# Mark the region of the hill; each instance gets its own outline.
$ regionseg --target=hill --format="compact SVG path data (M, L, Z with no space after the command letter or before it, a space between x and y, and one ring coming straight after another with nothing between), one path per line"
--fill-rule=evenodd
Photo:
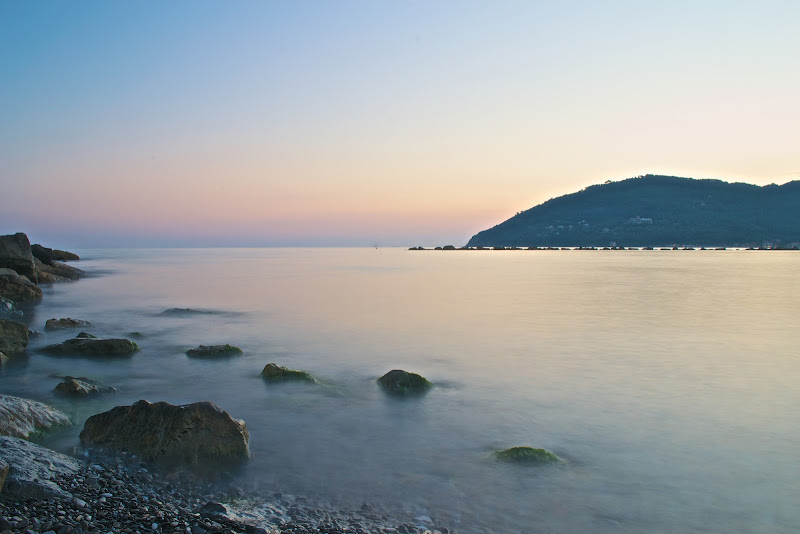
M480 232L471 238L467 246L607 246L614 242L619 246L661 246L684 245L711 246L748 246L765 244L788 245L800 243L800 181L792 181L780 186L774 184L763 186L741 183L730 183L719 180L648 175L588 187L578 192L555 198L522 212L494 227Z

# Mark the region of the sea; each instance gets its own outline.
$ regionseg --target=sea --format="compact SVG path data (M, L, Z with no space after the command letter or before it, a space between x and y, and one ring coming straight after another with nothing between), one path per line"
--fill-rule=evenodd
M788 533L800 530L800 253L791 251L704 250L412 251L396 248L222 248L214 249L77 249L88 278L44 287L43 301L24 308L35 336L26 353L1 370L0 391L49 403L68 414L74 424L38 440L64 452L80 451L78 434L88 416L142 399L180 404L210 400L249 427L251 458L233 482L250 492L288 492L345 507L397 508L429 524L457 530L459 534L700 532L705 533ZM86 331L102 337L127 337L134 331L141 350L129 358L103 359L46 355L36 349L76 336L77 331L46 331L45 320L64 317L92 321ZM394 368L422 374L436 386L422 397L400 399L384 395L375 380ZM61 375L88 377L119 389L113 394L74 400L53 393ZM558 465L530 466L498 463L492 453L515 445L547 449L563 459ZM258 373L269 362L310 372L319 383L266 383ZM242 348L243 354L218 360L187 357L190 347L228 343ZM207 313L163 315L172 308L188 308Z

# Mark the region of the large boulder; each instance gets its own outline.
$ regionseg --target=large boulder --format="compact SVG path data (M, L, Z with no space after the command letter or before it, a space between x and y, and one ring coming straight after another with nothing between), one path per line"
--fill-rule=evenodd
M8 395L0 394L0 435L4 435L27 439L33 433L45 431L55 426L69 424L69 419L66 415L52 407L40 402Z
M9 268L0 267L0 296L16 302L41 299L43 294L41 289L28 278Z
M0 267L9 268L26 277L35 283L37 280L37 275L30 244L27 235L23 233L15 233L17 234L0 236Z
M146 461L171 467L192 466L211 461L242 461L249 458L249 434L244 421L234 419L210 401L177 406L162 402L152 404L142 399L130 406L118 406L106 412L95 415L88 419L80 436L81 443L85 446L127 451L137 454Z
M136 343L124 338L111 338L107 339L95 338L82 338L68 339L62 343L49 345L39 350L43 353L60 355L79 355L97 357L112 357L129 356L140 349Z
M87 327L92 325L91 321L68 318L63 318L57 319L53 318L47 320L45 324L45 330L51 330L66 329Z
M39 283L48 283L61 282L80 279L86 275L85 271L73 267L60 262L54 261L50 264L45 264L36 257L34 260L37 270L38 278Z
M38 244L32 244L31 249L32 255L46 265L51 265L54 260L61 261L76 261L80 259L78 255L71 252L48 248Z
M16 500L37 499L41 500L54 499L68 499L73 496L56 483L54 479L73 479L78 473L81 468L80 464L73 458L37 445L25 440L12 437L0 436L0 465L5 463L8 467L5 483L0 485L3 497L10 500Z
M423 394L433 387L433 384L419 374L409 372L402 370L392 370L381 377L377 380L381 387L389 394L399 396L410 396Z
M63 381L54 388L54 392L64 395L76 397L84 397L104 393L117 392L116 388L108 386L103 386L85 377L77 377L65 376Z
M226 343L225 345L210 345L212 346L201 345L195 348L187 350L186 354L191 357L204 358L211 358L231 356L242 354L243 351L239 348Z
M288 368L272 363L268 363L264 368L261 373L262 378L270 382L297 381L316 382L314 378L307 372Z
M24 352L27 346L29 338L28 329L26 325L17 321L6 319L0 319L0 351L8 355Z

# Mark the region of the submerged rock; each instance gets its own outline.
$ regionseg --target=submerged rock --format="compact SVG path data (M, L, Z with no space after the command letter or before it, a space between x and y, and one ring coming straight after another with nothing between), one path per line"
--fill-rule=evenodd
M98 339L98 336L96 336L90 333L84 332L80 332L76 337L76 338L81 339Z
M75 338L64 341L63 343L50 345L39 350L42 352L53 354L73 354L89 356L106 357L129 356L140 349L136 343L124 338L112 338L108 339L94 338Z
M84 377L78 377L64 376L64 381L58 384L54 389L55 392L67 395L81 397L103 393L117 392L116 388L108 386L103 386Z
M61 282L79 279L86 276L85 271L53 260L52 264L46 264L37 259L34 262L37 269L37 274L39 283L48 283Z
M196 348L188 350L186 354L191 357L208 358L230 356L240 354L243 352L240 348L227 344L224 345L213 345L209 346L201 345Z
M45 324L45 330L52 330L78 328L92 326L91 321L68 318L57 319L53 318L47 320Z
M162 402L151 404L143 399L130 406L118 406L106 412L92 416L86 422L80 437L81 443L86 446L128 451L137 454L146 461L169 466L194 465L211 460L222 461L241 461L249 458L249 434L244 421L234 419L210 401L177 406Z
M433 384L419 374L412 373L402 370L393 370L380 377L377 381L386 392L393 395L404 396L423 394L433 387Z
M6 395L0 394L0 435L4 435L21 438L28 438L32 433L48 430L54 426L65 425L69 423L69 419L65 414L50 406L37 401Z
M13 235L6 235L0 236L0 267L11 269L17 273L26 277L31 281L37 283L37 274L31 249L30 243L26 234L22 233L17 233Z
M210 315L218 312L211 311L207 310L200 310L188 308L172 308L164 311L159 314L165 316L181 316L204 315Z
M0 351L8 355L24 352L27 346L29 338L29 332L26 325L17 321L5 319L0 319Z
M41 299L43 294L41 289L29 279L13 270L8 268L0 268L0 296L1 296L16 302L35 300Z
M71 498L70 494L52 480L58 477L74 477L80 469L80 464L74 459L59 453L34 444L25 440L12 437L0 436L0 465L4 462L9 466L5 483L1 485L2 495L11 500L38 499L42 500Z
M561 460L554 454L546 450L523 446L520 447L514 447L504 450L495 452L495 458L500 461L512 463L527 464L539 464L556 463Z
M292 381L297 381L316 382L316 380L307 372L280 366L274 363L268 363L264 368L261 373L262 378L271 382Z

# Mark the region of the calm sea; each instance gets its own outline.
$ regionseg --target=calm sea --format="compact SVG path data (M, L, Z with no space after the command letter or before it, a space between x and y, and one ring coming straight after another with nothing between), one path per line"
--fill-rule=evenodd
M5 368L0 379L1 391L49 402L71 415L76 425L49 438L48 443L65 451L78 444L78 433L88 415L142 399L180 403L210 400L248 424L252 457L239 483L252 490L285 490L356 507L363 502L397 505L463 533L796 532L800 525L800 253L745 251L582 251L414 252L397 249L181 249L177 250L84 250L79 265L97 276L46 288L44 301L31 311L32 328L45 333L32 341L28 356ZM91 320L96 336L120 336L139 330L141 351L129 359L107 361L36 354L36 348L74 336L75 332L43 332L44 321L54 316ZM420 373L438 385L424 398L401 401L384 396L375 378L396 367ZM559 467L523 468L492 462L491 451L519 445L547 448L566 460ZM70 402L53 394L57 374L92 377L120 390L112 396ZM320 385L263 383L258 374L268 361L308 371L320 379ZM245 350L242 356L213 361L189 359L184 351L199 344L231 343ZM216 312L189 317L166 317L159 313L176 306Z

